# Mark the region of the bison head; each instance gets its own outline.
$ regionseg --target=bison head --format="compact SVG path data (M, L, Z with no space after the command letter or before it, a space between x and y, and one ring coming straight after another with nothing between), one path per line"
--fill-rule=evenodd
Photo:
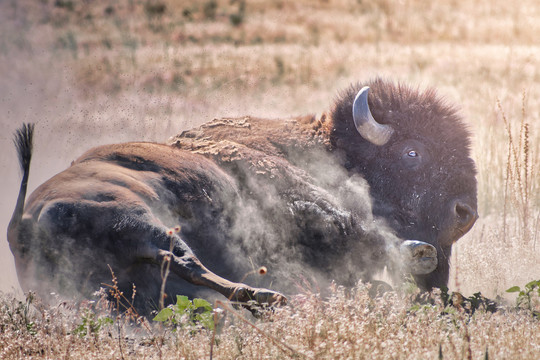
M360 173L370 185L370 193L373 200L373 214L383 217L399 238L420 240L432 244L438 250L438 264L436 270L428 275L415 276L418 285L425 289L447 285L452 244L471 229L477 218L476 173L475 165L470 156L470 143L469 134L456 109L437 96L434 90L421 91L402 85L397 85L378 79L361 89L361 85L353 86L343 93L331 113L330 128L331 143L335 152L341 152L345 167L354 173Z

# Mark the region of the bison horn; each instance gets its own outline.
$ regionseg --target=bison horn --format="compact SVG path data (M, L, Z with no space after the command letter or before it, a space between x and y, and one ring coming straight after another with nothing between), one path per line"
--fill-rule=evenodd
M355 98L352 111L353 113L353 119L357 130L362 137L375 145L381 146L387 143L394 131L391 126L380 124L374 119L369 108L368 101L369 86L364 86L358 93Z
M423 275L428 274L434 271L438 265L437 252L436 248L432 245L418 240L405 240L400 247L400 252L404 267L413 275Z

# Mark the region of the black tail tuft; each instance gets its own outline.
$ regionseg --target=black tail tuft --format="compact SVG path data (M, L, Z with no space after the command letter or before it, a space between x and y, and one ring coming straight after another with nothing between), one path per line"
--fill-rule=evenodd
M28 171L30 164L32 154L33 146L33 138L34 128L35 124L27 123L28 124L23 124L21 128L17 129L14 135L13 141L16 148L19 160L20 167L23 174Z
M23 124L23 126L16 131L13 139L17 152L22 173L22 178L17 202L10 222L8 228L8 239L10 246L16 242L18 238L18 228L23 216L25 200L29 175L30 164L32 155L33 145L34 124Z

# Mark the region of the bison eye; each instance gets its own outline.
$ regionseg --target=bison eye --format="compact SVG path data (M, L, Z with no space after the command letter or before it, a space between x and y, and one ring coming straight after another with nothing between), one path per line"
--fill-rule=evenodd
M401 162L402 166L408 169L412 170L417 168L422 165L424 159L423 158L423 153L419 152L416 150L409 148L410 149L405 149L401 156Z
M430 152L426 145L416 140L412 139L409 139L402 142L398 142L390 151L396 156L397 166L404 170L414 170L424 166L424 164L428 163L430 158Z

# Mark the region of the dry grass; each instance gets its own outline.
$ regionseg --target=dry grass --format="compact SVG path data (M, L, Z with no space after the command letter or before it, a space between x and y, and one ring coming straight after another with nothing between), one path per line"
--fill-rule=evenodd
M165 358L202 359L211 357L217 359L295 358L315 359L364 358L374 359L439 358L449 359L484 358L487 352L489 358L536 359L540 353L540 322L527 310L499 310L494 313L480 309L473 313L460 306L446 306L438 292L420 301L416 293L387 293L378 299L369 296L369 286L360 283L355 289L334 288L330 299L322 300L315 294L305 294L292 297L290 305L267 314L249 327L243 317L229 307L219 312L217 336L210 330L183 321L173 328L154 323L142 326L134 326L123 317L117 317L109 312L105 303L84 303L79 308L69 307L64 303L56 307L29 306L10 297L0 299L2 329L0 333L0 355L1 359L36 358L66 358L89 359L103 358L134 359L158 359Z
M337 90L354 81L381 75L422 86L435 86L452 101L460 104L474 134L473 154L478 166L480 221L455 247L450 287L468 296L479 291L488 297L504 296L507 288L540 279L540 120L540 97L537 35L540 30L540 4L533 0L514 2L499 0L433 2L425 0L387 1L328 0L270 1L203 1L135 0L53 1L7 0L0 3L0 106L3 116L0 125L0 168L3 172L0 226L6 229L18 188L17 166L9 135L23 121L37 122L36 153L32 167L30 190L63 168L91 145L130 140L163 141L182 130L219 116L256 115L273 117L324 111ZM494 314L479 311L470 316L457 309L444 316L441 302L410 312L414 302L405 295L389 294L379 299L369 299L362 285L347 296L340 290L327 302L309 294L293 299L291 305L257 323L264 333L279 338L296 350L301 358L435 358L441 351L445 358L481 358L487 347L490 358L540 358L539 321L527 310L508 309ZM73 331L86 317L84 308L34 307L25 315L25 305L6 295L0 305L0 358L208 358L211 334L203 331L155 329L154 335L116 319L92 335L80 336ZM289 358L292 354L229 314L213 350L216 358ZM5 242L0 246L4 279L0 289L7 290L16 284L10 252Z

